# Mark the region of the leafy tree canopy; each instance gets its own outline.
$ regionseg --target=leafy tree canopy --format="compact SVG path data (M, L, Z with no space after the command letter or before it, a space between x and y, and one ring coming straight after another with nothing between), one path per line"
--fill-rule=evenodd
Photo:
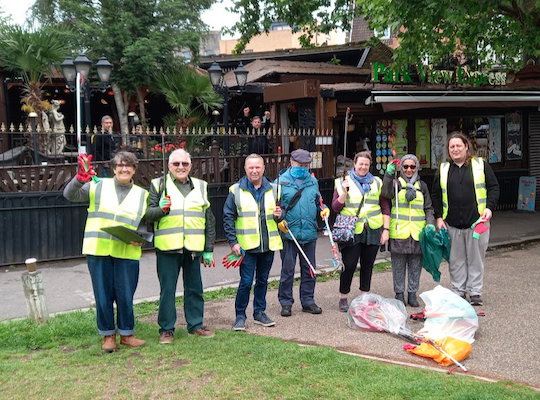
M111 80L124 90L133 93L142 86L150 84L153 71L179 61L176 56L182 48L189 48L192 54L197 55L201 39L207 30L200 17L201 12L209 8L215 0L36 0L32 9L32 15L42 26L70 27L73 33L66 38L72 49L86 51L89 58L97 60L103 53L114 66L113 74Z
M315 31L327 32L335 28L348 30L353 16L366 16L371 22L371 27L382 31L389 26L393 30L400 30L399 37L400 44L394 55L396 62L404 64L416 63L427 57L435 64L460 50L469 62L482 62L482 66L501 65L517 67L530 56L538 57L540 53L540 3L535 0L483 0L479 1L461 0L356 0L354 14L351 10L354 3L340 0L330 4L330 0L308 0L304 1L290 0L239 0L230 10L240 14L240 22L233 26L230 31L241 33L241 38L236 50L240 52L253 36L268 30L273 20L282 20L304 32L307 37Z
M350 1L344 0L261 0L237 0L228 10L235 13L240 14L240 21L230 28L224 31L231 34L240 33L240 38L235 49L235 53L241 53L249 42L251 38L264 32L268 33L272 22L281 20L291 26L294 32L302 32L300 39L302 47L310 47L311 40L317 32L328 33L335 28L348 29L353 15Z

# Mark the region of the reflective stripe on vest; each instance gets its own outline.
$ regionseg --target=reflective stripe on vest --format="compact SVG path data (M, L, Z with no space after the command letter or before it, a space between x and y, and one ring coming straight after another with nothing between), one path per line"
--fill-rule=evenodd
M229 188L229 192L234 194L237 211L238 215L235 222L236 233L238 242L244 250L249 250L254 249L260 246L262 242L261 234L260 215L259 205L251 192L242 189L237 182ZM275 209L277 189L276 184L271 184L273 188L264 193L265 218L269 239L269 249L273 251L279 250L283 248L281 238L275 221L273 215Z
M478 213L482 215L487 205L487 190L485 181L484 162L483 158L473 157L471 160L471 165L473 176L474 187ZM450 166L449 162L441 163L440 170L440 184L442 192L443 218L445 220L448 213L448 195L447 191L448 183L448 178Z
M359 214L359 219L355 228L355 234L359 234L363 232L365 223L367 223L371 229L375 229L380 228L383 224L383 217L379 202L382 184L380 178L374 176L370 191L366 193L365 199L356 183L351 182L344 207L340 213L344 215L356 215L359 207L362 201L364 202ZM342 178L335 179L335 187L339 194L343 193L342 182Z
M165 183L166 187L166 192L171 198L171 207L169 213L154 223L155 236L154 239L155 247L162 251L177 250L184 248L191 251L203 251L205 246L206 210L210 205L207 195L207 182L195 178L189 177L194 187L185 198L169 174L167 174ZM159 186L162 178L157 178L151 181L159 194Z
M101 230L101 228L121 225L136 231L146 210L148 192L134 184L124 200L119 205L114 178L103 179L97 184L92 183L90 187L90 201L88 209L88 216L85 228L82 253L87 255L104 256L110 256L118 258L137 260L141 258L141 247L124 243L119 239Z
M392 205L389 232L389 237L393 239L405 239L411 236L414 240L419 241L419 234L426 224L424 208L424 198L419 181L415 182L414 186L416 190L416 198L408 203L406 199L406 188L407 182L401 176L399 179L401 185L401 189L398 194L397 204L400 210L396 210L396 199L392 199Z

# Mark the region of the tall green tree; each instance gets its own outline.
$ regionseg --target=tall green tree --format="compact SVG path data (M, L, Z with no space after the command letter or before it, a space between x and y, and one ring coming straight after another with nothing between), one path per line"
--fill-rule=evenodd
M71 27L73 34L66 38L74 50L85 50L90 59L97 60L103 53L115 67L111 79L115 95L115 101L120 118L122 132L127 129L127 109L130 96L137 96L144 121L144 99L146 88L152 84L152 76L155 71L183 62L178 56L182 49L189 49L194 56L198 54L201 38L206 34L206 27L200 17L202 12L210 7L215 0L36 0L32 10L32 17L44 26L61 27Z
M41 117L44 106L42 90L48 79L46 75L52 73L52 66L61 62L66 53L66 47L59 32L45 28L37 30L26 29L16 25L2 25L0 29L0 64L5 68L13 73L17 78L21 78L23 87L22 92L23 96L21 101L28 111L35 111Z
M273 20L283 20L296 30L303 30L307 36L316 30L327 32L333 28L349 30L353 16L364 16L371 21L371 27L381 30L389 27L396 31L401 29L399 36L399 46L394 55L398 63L416 63L427 56L434 64L460 51L467 60L480 61L487 67L493 64L501 64L510 67L518 66L529 57L538 57L540 53L540 3L535 0L484 0L480 1L460 0L358 0L354 2L343 0L332 2L328 0L309 0L299 2L295 0L239 0L230 10L240 14L240 21L229 30L241 33L241 38L236 51L242 51L253 36L268 30Z

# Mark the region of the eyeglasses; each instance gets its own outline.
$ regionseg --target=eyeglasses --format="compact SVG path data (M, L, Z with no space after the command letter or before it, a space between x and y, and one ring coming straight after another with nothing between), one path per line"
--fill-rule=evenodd
M179 167L181 165L186 168L190 166L190 162L172 162L171 164L175 167Z
M414 170L416 169L416 165L403 165L402 168L406 170L409 169Z
M132 165L124 164L117 164L116 168L117 167L119 169L125 168L129 169L134 167Z

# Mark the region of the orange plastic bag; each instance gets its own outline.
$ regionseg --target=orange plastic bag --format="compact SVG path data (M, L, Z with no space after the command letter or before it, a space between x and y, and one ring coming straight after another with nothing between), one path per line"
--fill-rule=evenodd
M435 342L438 346L455 359L460 362L468 357L472 351L472 347L470 343L449 337L443 339ZM405 345L404 347L409 353L432 359L437 362L441 366L449 366L453 364L453 361L440 352L429 343L423 342L419 346Z

